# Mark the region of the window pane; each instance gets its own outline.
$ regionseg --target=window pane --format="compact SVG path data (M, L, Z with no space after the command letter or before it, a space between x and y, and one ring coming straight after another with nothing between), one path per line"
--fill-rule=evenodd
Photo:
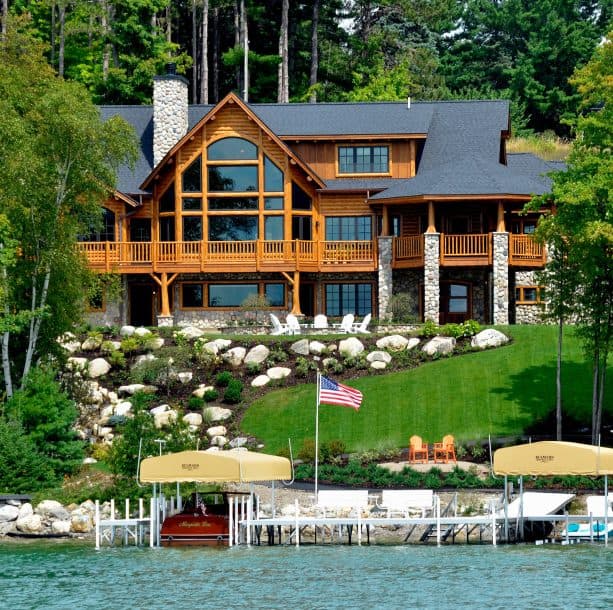
M239 138L225 138L212 144L208 148L208 160L252 160L257 159L257 147L252 143L246 140Z
M265 219L265 240L284 240L284 220L283 216L266 216Z
M248 241L258 239L258 220L257 216L211 216L209 219L209 241Z
M257 198L249 197L212 197L208 199L208 206L209 210L235 211L246 210L258 210L258 202Z
M356 240L372 240L372 225L371 218L367 216L362 217L356 217Z
M450 296L455 297L468 297L468 286L461 284L451 284L449 288L449 292Z
M372 286L369 284L359 284L355 287L357 288L357 293L356 314L362 316L366 315L367 313L371 313L372 305L372 301L371 296Z
M175 196L174 181L164 193L161 198L159 204L159 212L175 212Z
M340 284L327 284L326 287L326 314L329 316L337 316L341 315L340 298Z
M266 197L264 200L264 210L284 210L284 197Z
M265 284L265 295L269 302L271 306L280 307L285 305L285 289L284 284Z
M160 220L160 241L175 241L175 221L174 217L161 217Z
M339 173L389 173L389 150L387 146L358 146L356 147L341 147L338 149Z
M326 217L326 241L372 240L372 220L368 215L363 217Z
M198 156L183 173L182 180L182 188L183 192L201 192L202 190L201 156Z
M308 240L306 241L312 240L312 233L311 228L312 228L310 216L292 216L292 239Z
M341 239L341 227L340 218L336 217L327 217L325 220L325 239L328 241L336 241Z
M183 216L183 241L200 241L202 238L202 217Z
M449 313L467 313L467 298L449 298Z
M184 197L182 201L182 209L185 211L198 211L202 210L202 197Z
M209 307L239 307L250 296L258 293L258 286L254 284L215 285L211 283L208 290L208 300Z
M199 307L203 307L204 302L203 297L203 284L182 284L182 304L184 308Z
M524 288L523 291L523 300L525 301L536 302L537 300L537 289L535 288Z
M295 183L292 183L292 209L297 210L311 210L312 204L311 199L305 191Z
M210 166L208 171L209 185L209 191L214 192L249 192L258 190L258 175L257 166Z
M284 190L284 184L283 173L268 157L264 157L264 190L267 192L280 192Z
M362 316L372 312L372 284L326 284L326 313L330 316L340 316L351 313Z
M136 219L132 218L130 221L130 240L134 242L147 242L151 241L151 219Z

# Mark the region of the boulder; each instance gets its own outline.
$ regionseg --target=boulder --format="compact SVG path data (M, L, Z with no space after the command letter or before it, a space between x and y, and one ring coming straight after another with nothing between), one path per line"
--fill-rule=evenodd
M400 335L395 334L387 336L381 338L376 341L376 346L380 349L387 349L391 351L400 351L406 348L409 341L408 339Z
M382 362L386 364L390 364L392 357L388 352L384 351L373 351L368 354L366 358L367 358L368 362L372 363L377 362ZM377 367L372 367L375 368Z
M509 338L501 332L495 329L485 329L474 336L471 341L471 346L475 348L486 349L484 348L495 347L505 344L509 341Z
M164 338L156 336L148 339L146 343L146 348L152 350L157 350L162 348L165 342Z
M226 408L211 406L213 407L208 407L203 410L203 418L205 421L212 422L224 421L228 419L232 416L232 411Z
M413 337L408 340L408 343L406 347L407 350L411 350L418 346L420 342L420 338Z
M81 343L72 332L65 332L62 336L57 338L57 341L61 347L70 353L73 353L81 348Z
M244 364L247 365L251 363L255 364L259 364L265 361L268 357L270 353L269 348L264 345L256 345L249 350L244 359Z
M126 326L122 326L119 332L120 336L124 337L128 337L132 336L135 332L135 327L130 325L124 325Z
M455 346L456 342L455 338L451 337L435 336L423 346L422 351L431 356L440 355L444 355L452 352Z
M192 392L192 395L197 397L199 398L203 398L205 393L208 391L216 389L213 387L215 386L201 384L199 387Z
M7 505L2 505L0 508L0 523L11 522L16 520L19 516L19 508L15 506Z
M87 358L81 357L68 357L66 367L69 371L78 372L85 371L88 367L88 362Z
M350 337L339 342L339 351L343 357L354 357L364 351L364 346L360 340L355 337Z
M251 382L251 386L254 387L262 387L270 383L271 379L268 375L262 374L254 378Z
M95 464L99 461L98 460L92 457L85 457L82 462L84 465Z
M134 368L138 367L141 363L157 360L156 356L150 353L146 354L144 354L138 355L135 359L135 360L134 364L132 368Z
M42 500L37 506L34 511L35 514L38 514L46 518L52 518L58 520L65 520L69 518L69 514L62 504L53 500Z
M227 443L228 441L226 437L222 435L218 435L211 438L210 442L211 446L224 447Z
M206 449L205 452L211 452L209 453L219 452L220 450L221 449L217 446L211 446Z
M311 341L309 344L309 352L312 354L317 355L321 355L326 349L326 348L325 344L319 341Z
M117 391L118 395L126 394L131 395L135 394L135 393L144 389L146 385L138 383L133 384L125 385L120 386Z
M108 340L102 342L100 349L103 353L110 353L114 351L119 351L121 347L121 342L112 340Z
M278 380L283 379L289 376L292 372L290 368L284 367L273 367L268 369L266 375L272 380Z
M53 534L60 535L69 535L71 528L71 520L56 520L51 523L51 530Z
M31 503L23 503L19 508L19 513L18 518L23 518L25 517L33 514L33 507Z
M43 521L41 515L37 514L31 514L24 517L18 518L16 522L16 528L20 531L24 533L31 534L40 534L43 530Z
M118 403L114 407L114 414L120 416L126 416L131 412L132 408L132 403L129 401L123 401Z
M89 336L81 345L81 349L84 351L92 351L97 350L101 347L102 343L102 337L95 337Z
M103 358L97 358L89 362L88 371L90 378L97 378L107 374L111 370L111 365Z
M178 380L179 378L180 383L184 384L189 383L192 379L194 374L190 371L185 371L183 372L179 372L177 375Z
M237 437L235 438L229 442L229 446L233 448L237 448L245 446L248 442L249 439L246 437Z
M223 351L227 349L232 343L232 340L228 339L224 339L218 338L213 341L213 342L217 347L218 351Z
M72 532L77 533L86 533L90 532L93 528L93 521L90 514L80 512L76 512L72 514L70 522L70 528Z
M309 343L308 339L301 339L291 344L290 350L297 354L307 356L305 355L309 355Z
M387 363L383 361L372 361L370 365L372 369L378 370L382 370L386 368L387 367Z
M204 333L204 331L194 326L185 326L176 332L181 335L185 338L191 340L200 338Z
M189 413L185 415L184 414L183 419L187 424L191 426L200 427L202 424L203 419L201 413Z
M165 411L154 414L154 423L156 428L160 429L173 423L177 421L177 411L170 409Z
M230 349L223 354L223 360L227 362L233 367L237 367L241 365L246 355L247 351L245 347L239 346Z
M150 330L144 327L139 327L135 329L134 334L136 336L141 337L145 337L151 335L152 333Z
M207 436L210 438L212 438L216 436L225 436L227 433L227 429L225 426L221 425L220 426L216 426L208 428L206 432Z
M198 347L204 352L209 353L215 355L217 355L219 351L219 347L216 341L210 341L205 343Z

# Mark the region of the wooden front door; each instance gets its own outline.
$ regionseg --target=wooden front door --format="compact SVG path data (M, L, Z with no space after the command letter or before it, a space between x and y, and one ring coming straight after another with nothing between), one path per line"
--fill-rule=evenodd
M440 289L440 324L464 322L472 317L472 288L469 283L455 282L441 282Z
M154 326L154 300L155 294L153 284L132 284L130 287L130 301L129 314L130 324L134 326Z

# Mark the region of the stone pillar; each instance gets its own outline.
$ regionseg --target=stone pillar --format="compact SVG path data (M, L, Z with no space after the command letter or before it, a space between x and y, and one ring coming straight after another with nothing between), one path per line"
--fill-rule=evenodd
M509 271L508 267L509 245L509 234L506 232L493 232L493 285L492 290L493 318L492 323L495 324L505 325L509 323Z
M169 63L168 74L164 76L155 76L153 80L153 144L154 166L158 164L173 146L188 132L188 81L183 77L175 74L173 66Z
M430 320L439 325L440 301L440 233L424 233L424 320Z
M392 249L393 237L389 236L380 236L378 240L378 315L379 319L386 319L392 316L388 310L393 288L392 265Z

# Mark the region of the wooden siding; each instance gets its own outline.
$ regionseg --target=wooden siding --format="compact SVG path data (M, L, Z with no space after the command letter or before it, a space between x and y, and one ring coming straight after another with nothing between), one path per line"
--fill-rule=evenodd
M320 213L325 216L348 215L363 216L372 214L372 210L364 195L357 193L343 193L333 194L324 192L320 194L321 200Z

